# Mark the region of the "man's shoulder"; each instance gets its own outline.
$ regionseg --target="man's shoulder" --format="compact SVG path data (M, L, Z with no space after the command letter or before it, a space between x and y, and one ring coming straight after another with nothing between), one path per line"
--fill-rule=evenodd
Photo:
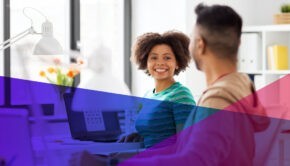
M234 100L231 93L227 91L227 89L226 88L216 87L217 88L213 88L209 89L206 91L204 93L201 97L199 101L198 106L213 108L217 109L221 109L225 108L229 105L234 102Z
M234 73L220 80L206 90L201 97L201 98L199 102L199 106L203 106L208 107L222 109L238 101L252 93L252 84L250 80L246 75L238 73Z

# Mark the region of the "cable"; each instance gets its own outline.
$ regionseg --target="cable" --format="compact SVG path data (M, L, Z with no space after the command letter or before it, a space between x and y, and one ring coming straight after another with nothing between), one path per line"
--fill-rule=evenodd
M24 16L28 18L30 20L31 26L32 28L33 26L33 19L32 21L31 17L28 16L25 11L28 9L36 11L38 13L45 18L46 21L47 19L47 18L40 10L30 7L26 7L22 9L24 10L22 11Z

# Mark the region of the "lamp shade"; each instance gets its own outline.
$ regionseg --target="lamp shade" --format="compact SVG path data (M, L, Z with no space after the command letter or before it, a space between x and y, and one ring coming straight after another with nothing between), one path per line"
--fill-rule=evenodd
M61 54L63 53L62 48L58 42L57 40L52 37L42 37L38 43L35 46L33 54L36 55L54 55Z
M52 23L47 20L42 24L42 37L36 45L35 45L33 54L36 55L58 55L63 53L62 47L61 46L57 40L53 37L53 27Z

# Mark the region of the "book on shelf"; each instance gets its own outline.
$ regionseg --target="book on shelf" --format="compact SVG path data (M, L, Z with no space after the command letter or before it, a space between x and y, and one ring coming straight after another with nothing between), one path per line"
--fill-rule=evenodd
M268 62L268 69L273 70L288 70L288 47L283 45L272 45L267 48Z

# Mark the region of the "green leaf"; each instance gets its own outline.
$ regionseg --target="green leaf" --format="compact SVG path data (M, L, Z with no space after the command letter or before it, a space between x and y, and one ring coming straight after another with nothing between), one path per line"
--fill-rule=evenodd
M290 11L290 4L283 4L280 9L282 13L289 13Z
M55 84L57 83L48 77L46 77L49 82Z

